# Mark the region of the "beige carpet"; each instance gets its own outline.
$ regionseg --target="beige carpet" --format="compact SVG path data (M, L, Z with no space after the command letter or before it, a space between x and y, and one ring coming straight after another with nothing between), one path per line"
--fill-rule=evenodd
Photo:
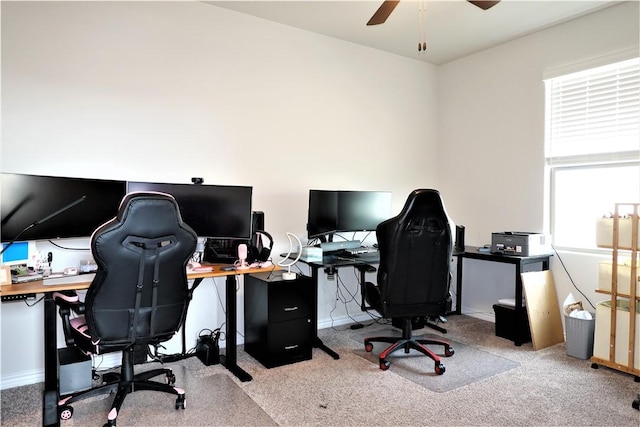
M426 333L414 335L419 337L447 339L456 353L450 357L444 356L443 346L428 346L441 358L441 362L445 367L445 373L441 375L436 374L434 368L435 364L433 360L414 350L407 354L400 350L394 353L386 359L391 363L389 370L430 390L437 392L447 392L455 389L509 370L519 366L519 363L513 361L449 339L445 336ZM354 350L356 354L379 366L378 354L389 345L384 343L374 343L374 350L369 353L365 351L363 341L366 336L402 336L398 330L388 327L368 331L358 337L361 339L354 338L362 344L362 349Z
M354 427L413 426L583 426L640 426L640 412L630 406L640 390L633 376L608 368L592 369L590 361L567 356L565 344L558 344L535 352L530 343L517 347L512 342L495 336L494 324L467 316L451 316L445 326L448 330L447 338L484 352L518 363L516 367L445 392L433 391L402 376L393 367L386 371L354 353L364 345L355 335L370 334L378 325L354 331L347 326L319 330L319 335L325 344L340 354L340 360L335 360L316 347L313 351L313 359L268 370L239 347L238 364L253 376L253 381L241 383L220 365L204 366L195 358L176 363L177 384L187 390L187 410L176 411L173 407L176 398L143 391L125 402L118 426L185 426L202 425L310 427L350 426ZM2 391L1 426L32 426L41 424L41 383ZM62 422L61 427L102 425L107 403L94 402L85 406L76 405L76 414L72 420ZM446 381L456 370L454 363L463 351L459 344L454 356L445 360L448 372L438 377L428 376L431 381ZM468 369L481 369L478 364Z
M175 396L151 391L138 391L127 396L117 419L117 426L244 426L253 425L266 426L277 425L240 387L227 373L212 374L212 370L203 366L198 359L193 358L173 364L166 364L173 369L176 376L176 385L186 390L186 409L175 410ZM32 426L41 424L41 397L42 383L26 388L22 387L3 391L2 396L3 406L12 406L12 411L2 411L1 426ZM79 426L96 426L105 424L114 395L102 395L71 404L74 410L72 419L60 422L64 427ZM28 405L20 405L19 401L29 396ZM158 364L149 364L147 369L158 368ZM36 386L38 390L26 391ZM223 369L218 365L215 369Z

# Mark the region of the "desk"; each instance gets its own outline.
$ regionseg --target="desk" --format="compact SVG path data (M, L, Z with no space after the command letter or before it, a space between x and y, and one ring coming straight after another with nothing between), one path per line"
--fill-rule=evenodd
M43 426L59 425L59 420L57 412L58 392L57 315L56 305L52 297L53 292L68 290L81 290L89 288L91 281L76 281L69 283L59 283L55 285L44 285L42 281L36 281L19 284L4 285L0 287L0 295L14 295L44 293L44 363L43 420ZM224 366L242 381L249 381L253 378L237 365L237 340L236 335L237 323L236 276L249 273L264 272L265 269L256 268L238 271L222 271L219 265L214 265L214 270L210 272L195 272L187 274L187 278L194 281L190 293L200 284L203 279L211 277L226 277L226 351L225 357L221 358Z
M336 269L346 267L353 267L359 270L361 275L361 287L364 287L364 276L366 272L365 268L372 264L379 264L379 257L369 256L365 259L339 257L335 255L330 255L324 254L322 261L305 261L301 259L300 261L306 264L311 268L312 278L315 288L315 293L313 308L314 312L312 317L315 323L316 336L314 340L314 346L324 351L335 359L339 359L339 354L334 351L324 344L321 339L317 336L317 296L319 275L318 271L321 267L331 275ZM291 254L290 258L296 258L298 254ZM364 298L361 305L364 307ZM286 257L287 253L280 256ZM360 295L364 295L363 291Z
M480 252L477 247L466 246L464 251L454 251L453 255L457 257L457 279L456 287L457 291L456 298L456 314L461 314L462 302L462 292L463 262L464 258L485 261L511 264L515 266L515 314L517 319L526 314L526 308L522 304L523 293L521 275L525 266L538 263L542 263L542 270L549 270L549 260L552 255L550 254L531 256L518 256L499 254L495 254L488 252ZM513 340L516 346L522 345L526 340L521 337L517 337Z

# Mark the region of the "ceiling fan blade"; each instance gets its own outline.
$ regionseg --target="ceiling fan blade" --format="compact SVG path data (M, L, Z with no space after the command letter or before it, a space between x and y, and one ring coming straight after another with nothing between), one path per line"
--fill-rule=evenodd
M370 19L366 25L376 25L384 23L389 16L395 8L399 2L399 0L395 1L384 1L382 4Z
M467 0L471 3L480 8L484 10L486 10L494 6L501 1L497 0L499 1L477 1Z

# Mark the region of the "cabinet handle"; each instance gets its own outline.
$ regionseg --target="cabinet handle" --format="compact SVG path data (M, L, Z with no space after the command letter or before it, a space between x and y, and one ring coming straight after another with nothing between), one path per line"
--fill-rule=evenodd
M287 350L291 350L295 349L299 347L299 345L293 345L289 346L285 346L284 349Z
M292 307L284 307L284 311L287 312L298 310L298 307L296 306Z

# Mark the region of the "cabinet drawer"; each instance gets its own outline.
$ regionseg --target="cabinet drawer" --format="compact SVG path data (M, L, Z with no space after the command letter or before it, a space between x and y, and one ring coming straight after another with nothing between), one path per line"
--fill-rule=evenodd
M302 318L307 318L311 316L310 297L310 287L304 282L298 282L291 284L284 281L279 283L273 283L269 284L269 306L268 310L269 322L280 322Z
M307 360L311 359L312 344L311 335L311 327L312 321L308 318L303 318L284 322L273 323L268 326L268 343L267 347L268 359L264 365L274 365L293 363L302 360Z

